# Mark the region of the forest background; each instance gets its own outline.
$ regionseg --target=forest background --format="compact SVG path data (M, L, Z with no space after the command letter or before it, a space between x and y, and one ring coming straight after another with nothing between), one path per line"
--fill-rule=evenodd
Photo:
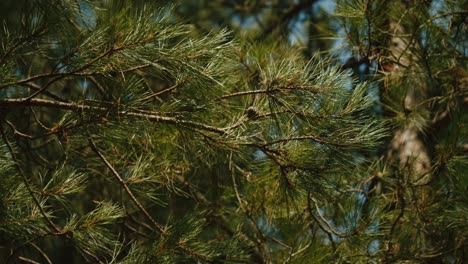
M141 1L1 0L0 5L0 176L0 263L427 263L467 263L468 253L467 83L467 1L401 0L390 1L368 0L256 0L179 1L169 4L165 1Z

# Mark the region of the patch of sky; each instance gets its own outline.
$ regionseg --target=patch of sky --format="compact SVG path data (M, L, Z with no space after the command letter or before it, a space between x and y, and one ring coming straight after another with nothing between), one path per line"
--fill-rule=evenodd
M96 25L96 15L91 5L91 4L86 1L79 1L78 5L80 13L77 18L78 23L81 25L91 29L94 29Z
M256 160L262 160L266 158L267 157L265 153L261 150L256 150L254 154L255 161Z
M80 88L84 90L86 90L88 88L89 84L89 83L85 77L84 79L82 79L79 83Z
M232 22L233 26L238 28L241 30L252 30L261 28L264 25L261 25L259 21L259 17L265 16L261 12L258 14L251 15L235 13L232 16Z
M344 29L340 29L337 33L337 37L338 36L332 45L331 51L331 55L338 58L340 63L344 63L352 56L352 52L349 48L345 47L345 44L346 34Z
M234 16L233 14L233 21L234 25L242 29L246 29L246 30L255 28L259 26L256 19L254 15L240 16L239 14L235 14Z
M374 100L376 102L380 102L380 100L379 85L375 83L372 83L368 92ZM383 114L383 111L382 104L378 103L374 103L373 106L373 110L378 114Z
M381 246L380 241L378 240L374 240L370 242L367 248L368 252L372 255L377 253L379 250ZM372 223L366 231L366 233L372 234L373 233L377 233L378 231L379 222L375 223Z
M94 89L90 89L90 88L92 85L90 81L86 78L82 78L84 79L79 80L78 85L82 95L87 99L95 99L96 96L95 91Z
M365 72L369 69L368 68L366 64L363 64L359 65L359 71L361 72Z
M60 73L65 73L68 67L68 66L64 64L61 62L59 62L56 67L56 71Z
M380 242L378 240L374 240L369 244L367 249L370 254L372 255L376 254L379 251L380 247ZM369 262L372 263L378 263L376 262Z
M435 0L437 1L431 1L431 5L429 9L429 12L431 16L436 16L440 14L440 10L443 9L444 5L444 1L440 0Z
M427 30L422 30L420 35L419 38L419 45L423 48L425 48L428 41L427 42L429 35L428 37L428 33Z
M301 12L298 17L297 20L292 21L290 25L290 29L291 31L288 37L288 39L289 43L293 45L297 44L302 46L306 44L307 42L307 31L306 24L303 22L307 20L307 16L305 12Z
M449 28L453 25L454 16L459 16L462 14L456 14L450 13L454 10L450 6L448 1L438 0L436 1L431 1L431 5L429 9L429 12L432 18L432 22L438 27L442 28L450 33L451 32L457 32L457 30L453 30L453 28ZM465 40L461 41L458 43L453 43L465 56L468 52L468 43L465 38ZM456 5L456 0L454 4Z
M288 37L289 43L293 45L297 44L300 45L305 45L307 42L307 23L303 23L309 19L306 12L302 11L298 16L298 18L291 23L290 26L291 32ZM314 4L310 7L315 14L321 10L322 10L329 14L333 13L335 9L335 0L321 0Z
M318 1L314 8L320 8L324 10L328 13L331 14L335 12L336 2L335 0L320 0L322 1Z
M433 23L442 28L446 30L449 30L453 16L448 14L451 11L449 7L447 6L446 1L438 0L436 1L431 1L431 5L429 9L429 12L432 18L431 18Z

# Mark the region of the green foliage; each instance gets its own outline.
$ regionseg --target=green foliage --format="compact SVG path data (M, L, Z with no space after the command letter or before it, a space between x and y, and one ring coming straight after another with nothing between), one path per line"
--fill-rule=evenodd
M159 1L38 1L4 1L0 6L3 27L0 33L0 176L0 259L7 263L26 262L65 263L299 263L423 261L463 261L467 242L466 187L465 126L466 72L460 40L464 29L458 20L459 5L445 0L429 9L426 4L416 4L403 14L398 11L405 2L394 5L380 1L337 1L336 13L330 19L318 1L198 1L171 6ZM430 184L431 203L420 205L427 192L411 181L412 159L403 165L392 142L409 127L414 128L431 152L430 174L434 176ZM400 56L412 63L403 64L387 43L395 37L388 24L395 19L408 29L413 39ZM345 34L343 54L357 57L340 66L340 59L310 54L326 53L334 42L320 37L334 29ZM425 83L418 106L405 105L410 88ZM308 27L309 41L302 47L300 39L292 41L296 26ZM448 16L453 19L448 29L439 23ZM396 73L387 69L396 64L403 69Z

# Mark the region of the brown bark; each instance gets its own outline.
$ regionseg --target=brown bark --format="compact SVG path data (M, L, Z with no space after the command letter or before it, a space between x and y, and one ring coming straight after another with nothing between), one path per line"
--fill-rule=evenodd
M391 36L388 50L391 63L386 65L388 82L387 83L391 86L387 89L400 89L406 91L402 104L406 120L394 133L387 155L388 160L398 162L400 170L406 177L406 182L416 189L420 190L416 192L418 197L416 197L420 205L425 204L426 196L425 191L421 192L422 187L428 184L431 180L431 160L428 147L426 145L424 138L424 123L426 118L423 113L428 113L424 102L427 98L427 85L421 76L420 76L417 57L411 53L417 46L410 34L406 33L402 25L393 21L389 23Z
M397 183L394 203L398 205L392 226L387 247L389 255L398 255L401 247L401 254L414 254L416 257L432 250L430 232L425 228L430 220L427 213L432 202L431 197L432 163L426 130L430 122L429 109L426 103L428 98L428 85L424 77L423 70L417 56L414 52L420 48L416 42L417 36L402 24L402 19L398 17L392 17L389 21L389 41L387 45L387 63L382 68L386 76L385 88L392 96L391 101L399 97L399 104L393 104L388 110L397 114L396 118L399 122L393 133L386 155L387 162L394 165L393 171L389 173L397 178ZM410 236L412 243L401 245L409 241L393 240L393 236L399 236L398 232L404 232L406 236Z

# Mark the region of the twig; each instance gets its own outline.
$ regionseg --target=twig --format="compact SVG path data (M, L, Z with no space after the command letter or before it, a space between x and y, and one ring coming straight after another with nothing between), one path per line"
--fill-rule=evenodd
M328 221L324 218L320 212L320 209L317 204L314 200L313 198L309 198L314 204L317 214L323 223L325 223L326 227L322 226L324 229L340 238L346 238L351 237L357 234L358 234L367 228L368 224L369 223L365 223L359 227L355 228L352 232L346 233L342 233L335 230ZM312 217L316 218L313 214ZM320 226L320 220L318 223L319 223Z
M90 136L89 141L90 145L93 150L111 171L118 180L120 184L121 184L125 191L133 202L142 212L151 223L158 229L161 234L161 235L165 235L165 231L163 227L152 218L152 217L136 198L123 179L113 166L109 163L102 153L99 150L94 142Z
M322 144L335 146L340 147L348 147L352 146L352 144L348 144L335 142L331 142L325 141L315 136L311 135L307 135L305 136L301 136L285 138L280 139L265 143L265 146L275 145L273 144L288 142L293 141L312 140L318 143Z
M320 91L317 87L311 86L278 86L278 87L267 89L251 90L233 93L221 96L215 99L215 101L223 100L228 98L247 95L260 94L270 94L276 92L280 92L301 91L307 91L313 93L326 93L326 91Z
M323 226L319 219L316 217L312 210L311 203L311 199L312 199L310 194L308 194L307 199L307 209L310 217L317 223L319 228L327 234L328 236L334 252L336 251L336 245L332 235L332 232Z
M32 140L34 139L34 137L30 135L19 132L16 128L10 121L6 120L5 121L10 128L13 132L13 134L14 134L27 139Z
M43 91L43 94L53 99L58 101L67 102L67 100L49 91ZM34 83L24 83L26 84L22 84L25 86L36 91L38 91L42 89L40 86Z
M57 73L45 74L34 76L30 78L19 81L13 84L22 84L27 83L32 80L34 80L39 76L40 78L49 77L55 77L55 78L51 80L43 87L28 97L27 96L26 100L30 100L45 91L52 84L57 81L80 72L90 67L95 63L104 57L109 56L113 53L116 52L124 48L116 48L112 47L81 67L77 69L70 71L71 72Z
M39 125L39 126L48 131L51 131L52 129L47 127L41 122L37 116L37 115L34 109L32 108L34 107L30 107L30 110L32 114L34 119Z
M158 92L152 94L141 99L140 101L146 101L153 98L157 97L165 93L170 92L176 89L180 86L188 82L188 79L185 79L168 88L162 90Z
M88 76L87 79L89 79L92 84L94 84L94 85L102 97L105 98L107 94L106 93L104 87L92 76ZM113 95L109 93L111 96Z
M48 30L43 26L35 32L28 36L23 38L18 42L7 50L3 55L1 59L0 60L0 65L3 65L8 57L17 49L26 43L30 40L31 40L46 32Z
M430 18L429 21L432 20L436 20L442 18L446 16L461 15L465 15L465 17L468 13L468 10L461 10L459 11L451 11L444 13L441 14Z
M22 177L23 178L23 182L25 185L27 189L35 204L51 229L57 234L61 234L62 232L52 221L47 215L43 208L42 207L39 201L35 196L31 186L19 163L19 161L14 153L14 152L13 148L6 135L2 124L0 122L0 131L2 135L4 141L7 146L13 161L14 161L15 166Z
M141 69L146 68L152 66L149 64L142 64L144 65L139 65L126 69L120 71L118 72L123 73L135 71Z
M40 264L40 263L25 257L19 256L18 259L26 263L35 264Z
M231 176L233 185L233 189L234 189L237 200L238 200L239 206L244 212L246 211L243 205L243 202L241 198L238 190L237 185L235 178L234 170L232 160L232 153L231 151L229 158L229 167L231 171Z
M41 248L40 248L36 245L34 243L30 243L31 246L39 252L41 256L45 259L47 263L52 264L52 262L49 257L45 254L46 253L42 251Z
M393 222L389 232L387 236L388 238L388 247L387 252L388 250L389 254L393 247L391 239L397 225L400 220L404 215L406 207L406 202L404 196L402 192L402 188L403 188L400 177L397 177L397 196L401 206L400 212Z
M53 83L63 78L65 78L65 76L58 76L48 82L43 87L36 91L32 94L26 98L26 100L30 100L31 99L42 93L46 92L46 89L50 87Z

